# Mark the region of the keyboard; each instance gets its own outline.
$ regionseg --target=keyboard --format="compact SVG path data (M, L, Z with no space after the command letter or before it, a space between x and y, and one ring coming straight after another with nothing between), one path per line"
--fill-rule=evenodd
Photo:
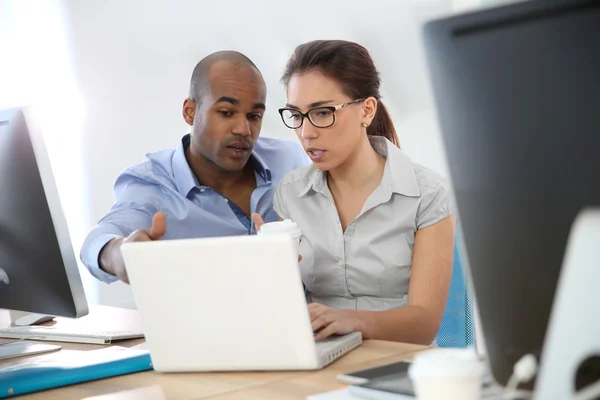
M78 343L101 344L108 344L114 341L140 338L144 337L143 333L139 331L101 330L97 330L70 328L62 328L50 326L17 326L19 327L0 328L0 338L28 340Z

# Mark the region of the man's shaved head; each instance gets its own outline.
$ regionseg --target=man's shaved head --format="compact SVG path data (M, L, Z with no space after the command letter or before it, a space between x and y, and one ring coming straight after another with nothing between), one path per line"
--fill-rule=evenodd
M198 103L199 103L206 92L207 84L207 77L212 66L218 62L223 61L236 66L246 66L255 70L262 78L262 75L256 66L248 57L241 53L236 51L220 51L211 54L202 59L194 68L191 80L190 87L189 97Z
M184 100L182 113L185 121L191 126L190 144L187 150L186 157L196 171L205 168L212 168L221 173L239 172L244 169L260 133L263 117L266 107L266 85L260 71L250 59L239 52L231 51L220 51L207 56L196 65L192 75L189 97Z

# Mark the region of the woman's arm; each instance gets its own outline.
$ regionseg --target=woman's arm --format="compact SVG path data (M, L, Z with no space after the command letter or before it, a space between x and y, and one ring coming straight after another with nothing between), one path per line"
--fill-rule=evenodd
M416 232L408 296L408 303L406 307L385 311L336 310L320 305L310 305L311 317L317 340L335 333L341 334L353 331L361 331L365 339L379 339L427 345L432 343L439 329L446 306L453 267L454 233L455 217L451 216Z
M362 319L364 323L361 330L366 338L389 340L429 345L433 342L438 331L445 311L452 274L454 245L454 230L455 220L453 216L444 219L437 223L416 232L408 295L408 305L402 308L380 312L356 311L363 314Z

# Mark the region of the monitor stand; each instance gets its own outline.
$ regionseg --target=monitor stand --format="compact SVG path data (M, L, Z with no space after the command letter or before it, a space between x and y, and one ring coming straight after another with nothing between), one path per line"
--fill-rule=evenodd
M10 311L11 321L16 326L25 326L36 325L51 321L55 318L47 315L15 311Z
M14 339L11 341L0 344L0 359L2 360L26 356L56 351L61 349L61 346L46 344L36 343L34 337L32 337L33 342L26 339ZM35 325L50 321L54 319L54 317L45 315L18 311L9 310L10 319L12 324L16 326L26 326Z
M533 400L562 399L595 399L600 397L600 242L600 208L584 210L576 219L571 231L568 242L541 357L541 366L533 396Z

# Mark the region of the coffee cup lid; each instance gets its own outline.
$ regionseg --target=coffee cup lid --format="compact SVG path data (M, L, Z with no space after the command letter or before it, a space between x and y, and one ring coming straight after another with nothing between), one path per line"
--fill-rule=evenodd
M414 358L409 369L409 375L411 379L434 378L473 378L477 379L481 378L484 372L484 367L477 354L473 349L432 349L417 354Z
M282 221L277 221L263 224L259 230L259 234L270 234L285 233L294 236L301 236L301 231L297 224L290 219L286 219Z

